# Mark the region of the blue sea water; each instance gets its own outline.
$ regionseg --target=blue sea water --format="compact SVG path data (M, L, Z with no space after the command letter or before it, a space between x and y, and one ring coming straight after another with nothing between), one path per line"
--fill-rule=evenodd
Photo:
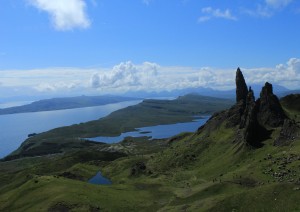
M28 134L35 133L39 133L47 131L51 129L63 126L67 126L80 123L98 119L102 117L106 116L112 112L128 106L134 105L139 103L142 101L127 101L123 102L93 107L82 108L62 110L41 112L29 113L14 114L8 115L0 115L0 158L4 157L10 153L18 148L23 141L27 138Z
M168 138L178 134L182 132L192 132L196 131L199 127L206 123L206 121L211 117L209 116L205 116L192 121L193 122L179 123L166 125L148 126L150 127L137 128L136 131L129 132L123 133L119 136L111 137L107 137L101 136L92 138L88 138L88 140L96 141L100 142L109 143L116 143L122 141L124 138L129 137L141 137L146 136L151 138L152 139L159 139Z
M54 128L76 124L98 119L106 116L112 112L126 107L140 103L142 101L127 101L125 102L117 103L100 106L83 108L72 109L30 113L26 113L6 115L0 115L0 158L4 157L19 147L23 141L27 139L28 134L45 132ZM147 136L153 139L167 138L183 132L193 132L206 122L209 116L205 117L199 118L191 122L166 125L161 125L139 128L136 129L136 131L123 133L119 136L115 137L103 137L89 138L89 140L99 141L109 143L114 143L122 141L127 136L136 137Z

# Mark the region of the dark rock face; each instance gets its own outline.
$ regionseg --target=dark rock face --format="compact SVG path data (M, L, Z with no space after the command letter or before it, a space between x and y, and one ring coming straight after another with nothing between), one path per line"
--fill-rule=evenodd
M246 99L246 103L244 109L242 113L242 117L240 123L240 128L244 128L247 125L251 122L249 121L254 119L257 111L257 106L255 100L254 93L250 86L249 91Z
M287 117L284 112L278 99L276 95L273 94L273 89L271 84L267 82L266 82L260 94L260 99L258 100L259 104L258 120L261 125L264 125L268 127L278 127L283 125L284 121Z
M248 89L243 75L239 67L236 72L236 101L238 102L242 100L245 102L247 97L248 91Z
M276 95L273 94L273 89L271 84L267 82L262 89L259 99L255 100L254 91L250 88L248 89L241 70L238 67L236 74L236 97L237 103L228 110L217 113L212 116L206 125L198 129L199 133L204 130L208 133L212 132L217 129L221 123L226 122L225 126L230 128L234 127L238 128L235 140L244 142L254 147L258 147L262 146L262 142L271 136L272 128L278 127L282 127L281 135L276 144L281 143L288 138L291 138L294 131L295 125L291 124L284 112Z
M245 103L242 101L240 101L238 102L228 110L226 114L228 122L226 126L229 127L233 127L237 125L241 122L241 119L243 115L245 108Z
M260 147L261 145L261 141L262 141L269 137L270 132L263 126L259 124L257 117L259 109L259 102L255 101L254 93L250 86L246 101L245 109L240 123L240 129L244 129L244 140L249 144L252 146L256 147Z
M246 105L243 116L240 123L240 128L245 128L244 137L247 142L253 145L254 145L257 138L257 133L259 130L259 128L258 123L256 118L257 110L257 106L255 100L254 94L250 87L247 97L246 101Z

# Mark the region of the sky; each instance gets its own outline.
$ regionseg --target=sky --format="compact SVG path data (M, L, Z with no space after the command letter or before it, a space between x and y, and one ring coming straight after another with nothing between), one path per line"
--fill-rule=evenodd
M69 95L109 94L122 93L132 90L159 91L195 87L208 87L221 90L234 88L234 74L237 67L241 67L248 83L262 83L268 81L293 89L300 89L300 1L294 0L147 0L9 0L0 0L0 99L16 96Z

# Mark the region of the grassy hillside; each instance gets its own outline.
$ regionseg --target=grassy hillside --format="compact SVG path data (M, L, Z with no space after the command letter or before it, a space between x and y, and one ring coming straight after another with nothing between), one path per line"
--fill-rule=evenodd
M300 94L291 94L289 95L288 95L282 98L281 99L280 101L283 107L284 107L290 111L293 112L300 113Z
M74 148L80 148L87 144L87 142L78 138L86 138L100 136L114 136L119 135L123 132L133 131L135 128L149 126L164 124L169 124L181 122L188 122L193 120L195 115L210 114L228 108L234 103L230 100L196 95L190 95L183 96L173 100L145 100L141 103L137 105L128 107L114 112L108 116L97 120L66 127L59 128L37 135L26 140L17 151L14 152L11 156L16 157L21 156L40 155L66 151L67 149Z
M37 101L27 105L12 107L8 108L0 109L0 115L8 114L23 113L32 112L47 111L58 110L78 108L97 106L125 101L137 100L137 98L124 97L114 96L81 96L77 97L72 97L58 98L48 99Z
M213 116L207 125L194 133L185 133L166 140L149 141L129 138L120 144L92 146L68 153L16 160L0 163L0 171L6 174L0 175L0 211L252 211L300 211L300 136L294 138L285 146L274 146L274 140L280 132L281 128L273 128L270 137L264 141L262 148L254 148L237 139L238 127L229 127L227 119L219 123L218 116ZM86 183L87 179L93 176L99 170L113 181L112 185L93 185ZM299 122L299 116L295 116L295 121Z

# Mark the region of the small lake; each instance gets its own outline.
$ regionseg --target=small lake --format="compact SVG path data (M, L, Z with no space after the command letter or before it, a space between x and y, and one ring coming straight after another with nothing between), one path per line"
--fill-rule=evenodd
M151 138L152 139L162 139L171 137L176 135L182 132L194 132L201 126L206 123L210 116L205 116L192 121L193 122L180 123L165 125L150 126L148 127L137 128L136 131L129 132L123 133L119 136L113 137L109 137L101 136L92 138L88 138L86 139L99 142L112 143L116 143L122 141L124 138L129 137L142 137L146 136Z
M13 151L17 149L24 140L27 139L28 134L35 133L39 133L47 131L58 127L71 125L98 119L108 115L112 112L126 107L140 103L142 101L129 101L98 106L94 107L90 107L73 109L50 111L29 113L25 113L5 115L0 115L0 158L4 157Z
M105 185L110 185L113 183L110 180L102 176L101 172L98 172L95 176L91 178L88 182L92 184Z

